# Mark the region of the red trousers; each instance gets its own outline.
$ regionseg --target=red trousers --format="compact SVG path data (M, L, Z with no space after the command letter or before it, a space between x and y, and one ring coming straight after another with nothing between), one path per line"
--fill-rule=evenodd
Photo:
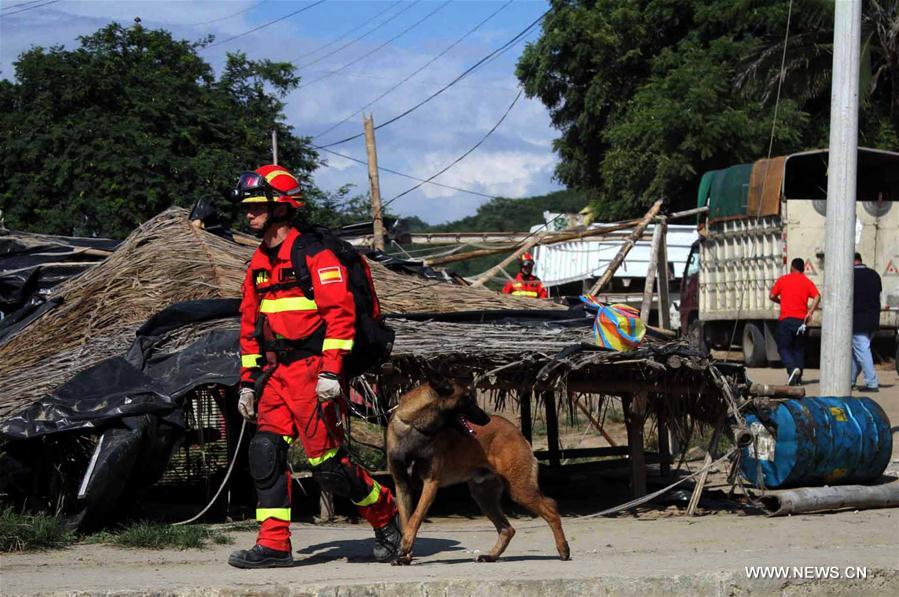
M331 401L320 408L315 391L318 374L321 368L321 357L313 356L287 365L279 364L266 384L257 403L257 431L274 433L281 436L289 443L299 436L315 477L316 469L332 469L349 476L355 491L347 497L354 501L361 515L376 529L388 524L397 512L391 491L377 483L364 468L351 462L340 448L344 436L337 401ZM271 549L286 551L291 549L289 525L290 521L289 508L291 496L290 470L285 467L286 483L278 483L278 491L287 495L273 495L259 491L257 518L261 523L257 543Z

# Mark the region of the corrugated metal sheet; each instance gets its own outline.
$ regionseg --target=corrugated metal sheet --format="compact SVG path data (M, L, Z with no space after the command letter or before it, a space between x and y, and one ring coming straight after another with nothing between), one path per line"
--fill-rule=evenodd
M586 239L536 247L533 252L535 259L535 274L549 287L576 281L600 277L625 241L623 237L608 238ZM681 278L691 245L698 237L695 226L691 225L669 225L667 236L667 257L675 278ZM643 240L637 242L615 274L616 278L645 278L651 251L651 238L654 226L650 225L646 230Z

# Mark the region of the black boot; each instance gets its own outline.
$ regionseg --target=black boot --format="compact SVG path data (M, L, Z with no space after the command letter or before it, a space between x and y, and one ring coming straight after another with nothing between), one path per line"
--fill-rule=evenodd
M232 552L227 563L232 566L245 569L258 568L291 567L294 562L290 551L280 551L271 549L258 544L248 550L240 550Z
M387 525L380 528L375 528L375 545L373 549L373 555L376 561L384 563L394 561L398 555L402 539L402 535L400 531L396 515Z

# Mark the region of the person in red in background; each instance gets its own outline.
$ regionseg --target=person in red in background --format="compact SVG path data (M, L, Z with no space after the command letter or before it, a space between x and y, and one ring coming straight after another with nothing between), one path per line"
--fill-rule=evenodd
M240 337L241 377L238 410L246 420L256 420L257 430L249 445L249 465L258 495L256 518L261 523L256 543L251 549L234 551L227 562L238 568L267 568L293 565L290 537L291 476L287 462L288 446L299 436L315 479L323 489L349 498L375 530L374 558L383 562L394 560L401 540L392 492L375 481L364 468L351 461L344 449L338 410L343 393L341 379L343 356L352 350L355 333L355 303L347 285L346 269L331 250L308 248L305 254L313 296L305 296L294 270L290 251L301 234L291 223L295 210L301 207L299 181L281 166L269 165L241 174L235 194L246 211L249 227L263 239L250 261L242 289Z
M515 279L507 282L501 292L517 296L522 296L534 298L548 298L548 292L538 277L533 275L534 260L532 256L529 252L525 252L520 259L520 270Z
M820 301L820 294L815 284L804 275L804 261L800 258L792 259L790 272L777 280L769 293L769 298L780 305L780 314L775 336L780 356L789 376L788 381L789 385L800 385L802 376L806 336L806 327L811 320L812 316ZM807 306L809 299L812 299L811 307Z

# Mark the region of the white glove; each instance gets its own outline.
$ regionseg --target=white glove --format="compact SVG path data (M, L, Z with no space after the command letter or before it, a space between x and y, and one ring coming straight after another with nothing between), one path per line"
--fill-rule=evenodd
M338 377L332 373L319 373L316 388L316 394L319 401L323 402L331 400L340 396L342 392L342 389Z
M237 406L239 413L246 419L252 421L255 417L255 395L254 390L248 387L244 387L240 389L239 396L239 400Z

